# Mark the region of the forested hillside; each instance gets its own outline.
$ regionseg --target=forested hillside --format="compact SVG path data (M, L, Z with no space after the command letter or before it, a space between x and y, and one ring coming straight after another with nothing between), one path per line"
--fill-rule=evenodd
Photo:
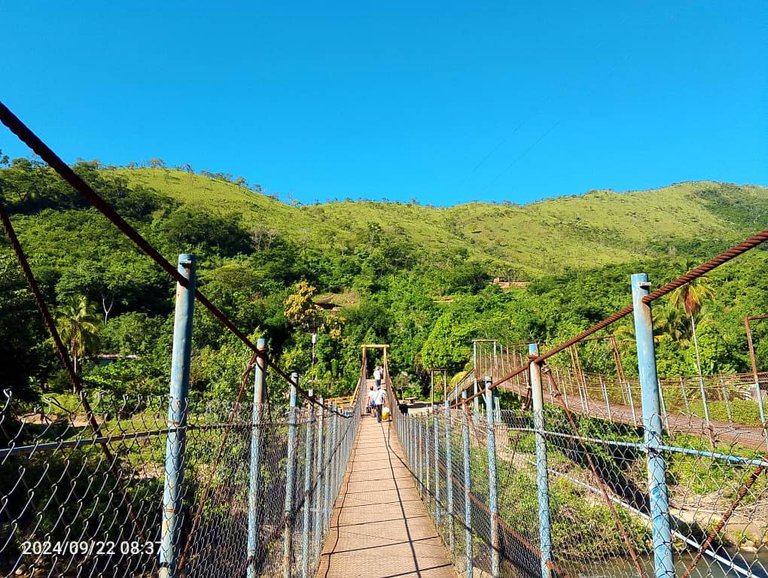
M96 162L79 162L75 169L173 263L182 251L198 256L199 287L248 334L266 337L281 366L323 380L324 394L349 391L359 371L359 345L364 342L390 342L392 368L415 386L426 367L446 367L455 374L467 364L472 338L556 343L629 302L628 275L644 269L657 285L768 224L768 188L704 182L686 183L647 192L621 193L598 191L521 206L471 203L451 208L351 200L304 206L288 205L228 176L162 168L103 168ZM169 372L174 286L167 277L49 169L28 159L14 159L0 169L0 194L88 387L121 393L163 393ZM27 399L66 389L66 379L5 237L0 246L0 385ZM768 313L768 294L765 290L768 255L760 249L712 275L708 282L716 291L700 312L702 359L706 371L745 371L748 367L742 317ZM244 348L199 307L195 315L192 386L197 395L216 397L233 392L249 356ZM693 373L692 351L660 341L660 370L668 374ZM670 330L685 331L686 318L670 311L658 311ZM756 327L760 359L768 363L766 331ZM504 289L491 282L495 277L524 283ZM115 363L98 363L99 354L117 354ZM319 334L312 364L311 332Z

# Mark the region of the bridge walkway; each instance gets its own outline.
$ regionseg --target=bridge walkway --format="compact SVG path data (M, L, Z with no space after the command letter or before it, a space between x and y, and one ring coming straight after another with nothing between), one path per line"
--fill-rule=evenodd
M761 427L757 427L711 420L708 428L704 419L693 415L678 414L671 412L662 416L662 427L670 432L690 434L705 438L711 436L714 441L731 445L736 444L750 449L761 450L765 447L766 441ZM639 402L633 413L631 406L614 403L610 403L610 411L606 407L603 401L589 398L587 403L586 412L577 397L576 401L569 399L568 407L573 413L634 426L642 426L642 409ZM507 383L500 386L503 390L512 392L522 397L530 395L526 386L513 383ZM551 393L544 392L544 401L553 405L561 405Z
M393 422L378 424L374 418L366 415L362 420L342 489L335 505L331 521L331 527L322 552L317 578L347 578L351 577L392 578L458 578L447 549L439 536L432 520L419 496L414 480L403 461L404 453L398 441Z

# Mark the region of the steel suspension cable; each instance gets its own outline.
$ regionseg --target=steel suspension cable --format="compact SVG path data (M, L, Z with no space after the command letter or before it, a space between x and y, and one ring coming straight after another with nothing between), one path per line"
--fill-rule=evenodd
M677 278L669 283L652 292L643 298L643 303L649 303L669 293L687 283L702 276L736 257L741 255L767 241L768 241L768 228L767 228L752 236Z

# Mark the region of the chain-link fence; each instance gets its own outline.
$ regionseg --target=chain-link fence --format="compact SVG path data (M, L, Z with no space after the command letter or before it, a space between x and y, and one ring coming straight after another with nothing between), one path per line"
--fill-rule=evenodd
M475 414L468 404L468 412L436 406L433 414L398 419L398 434L424 500L459 570L468 575L543 577L542 558L550 576L611 577L659 576L654 569L654 526L648 486L648 448L640 428L567 412L561 407L545 406L543 437L546 454L537 458L533 410L494 410L491 428L485 411ZM713 445L697 433L664 433L659 451L665 462L672 568L668 576L722 577L729 576L768 576L768 479L762 474L768 463L760 453L730 441ZM546 537L541 535L541 523L547 524Z
M312 403L272 412L267 403L256 413L252 404L188 402L185 427L170 423L167 398L118 398L95 394L68 407L51 397L45 407L23 415L13 399L6 398L0 417L0 574L11 576L120 576L143 577L171 574L190 576L308 576L314 573L359 422L359 411L344 413ZM169 492L178 497L180 508L167 508Z

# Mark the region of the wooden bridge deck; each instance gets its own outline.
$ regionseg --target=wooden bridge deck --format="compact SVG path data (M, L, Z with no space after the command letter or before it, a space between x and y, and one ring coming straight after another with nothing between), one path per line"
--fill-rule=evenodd
M378 424L373 417L364 415L338 500L335 505L329 534L324 546L317 578L347 578L351 577L392 578L396 577L451 578L457 577L448 552L437 532L430 516L420 498L413 479L402 460L404 453L399 443L392 423Z

